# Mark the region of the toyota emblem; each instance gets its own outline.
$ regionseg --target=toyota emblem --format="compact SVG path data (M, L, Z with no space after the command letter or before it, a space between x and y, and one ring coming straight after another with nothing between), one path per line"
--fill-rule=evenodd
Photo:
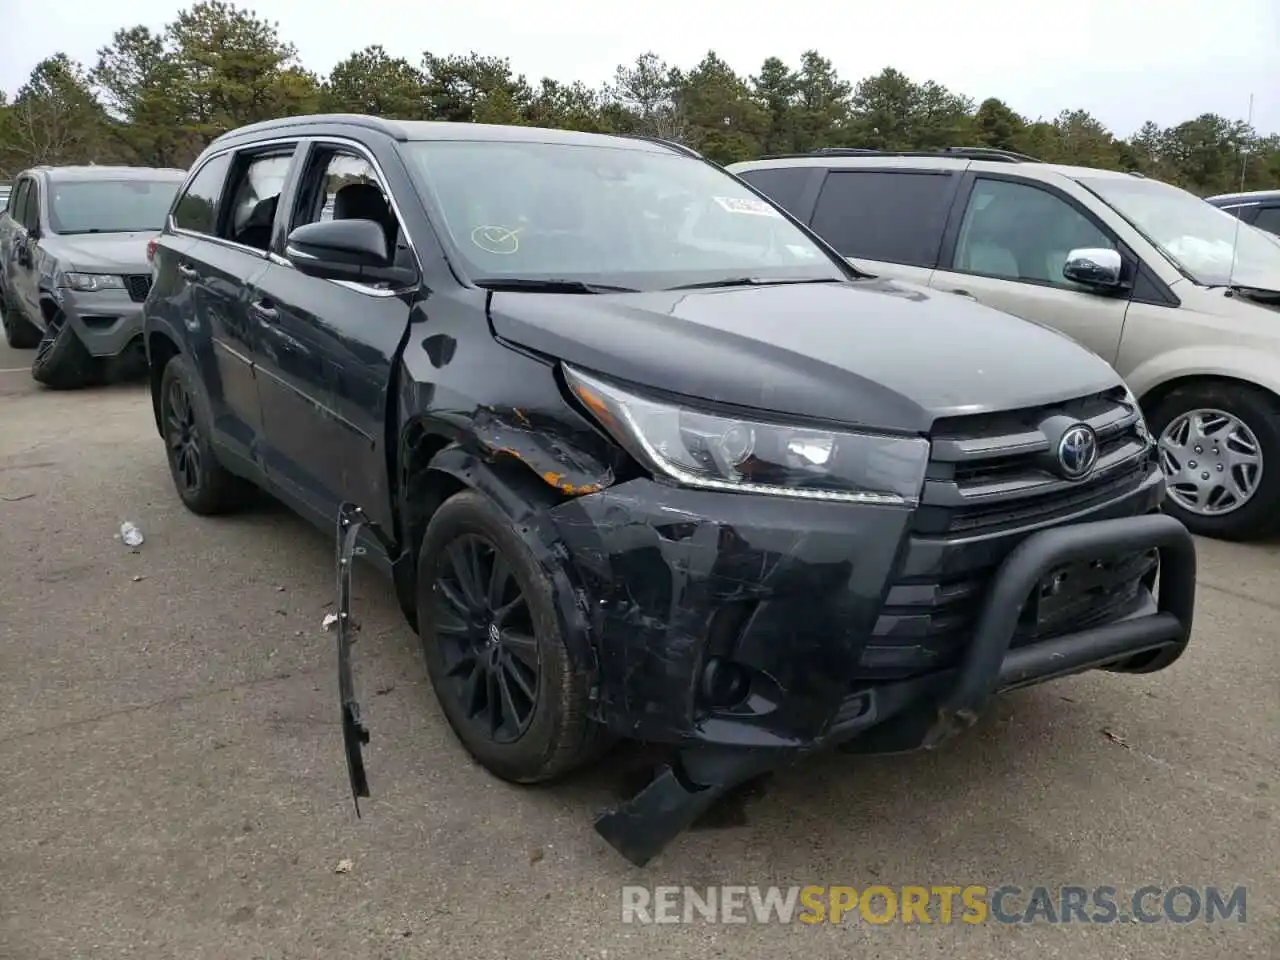
M1065 478L1071 480L1079 480L1088 475L1097 463L1099 452L1097 436L1091 428L1084 424L1077 424L1068 428L1062 435L1057 448L1057 458L1060 471Z

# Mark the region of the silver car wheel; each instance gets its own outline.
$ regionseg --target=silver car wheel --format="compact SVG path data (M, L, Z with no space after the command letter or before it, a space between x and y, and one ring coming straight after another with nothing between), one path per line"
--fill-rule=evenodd
M1161 464L1166 477L1169 497L1182 508L1190 513L1209 517L1226 515L1243 507L1256 493L1263 475L1263 463L1261 447L1253 431L1238 417L1217 409L1200 408L1188 411L1174 418L1161 433L1158 443Z

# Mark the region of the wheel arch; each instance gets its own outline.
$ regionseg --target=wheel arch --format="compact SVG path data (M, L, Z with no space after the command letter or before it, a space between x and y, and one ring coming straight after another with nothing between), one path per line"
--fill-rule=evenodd
M1228 387L1250 386L1268 393L1273 398L1280 397L1280 366L1273 351L1261 348L1257 345L1200 344L1174 348L1148 356L1126 373L1124 379L1137 397L1144 411L1150 412L1173 391L1197 383L1214 383Z
M160 387L164 369L172 358L182 353L181 348L173 337L163 330L149 330L146 335L145 344L148 372L148 383L154 421L158 434L163 435L160 408Z
M59 305L53 295L49 290L43 288L40 290L38 303L41 314L41 317L46 326L50 323L52 319L60 309Z
M497 456L481 451L422 420L409 422L401 433L398 504L400 558L394 576L400 606L416 628L416 557L432 515L454 494L471 489L487 496L510 521L513 529L552 580L562 630L574 667L595 676L596 659L583 592L548 512L575 496L552 483L519 458Z
M1280 394L1276 389L1259 383L1253 378L1220 373L1202 373L1196 372L1171 377L1150 387L1138 397L1140 406L1148 416L1170 395L1176 391L1188 387L1203 385L1238 389L1243 388L1255 390L1269 397L1280 408Z

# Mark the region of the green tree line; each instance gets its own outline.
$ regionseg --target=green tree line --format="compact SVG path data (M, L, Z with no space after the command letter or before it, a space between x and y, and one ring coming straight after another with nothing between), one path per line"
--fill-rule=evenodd
M892 67L855 82L844 79L817 50L805 52L796 66L770 56L754 75L740 76L713 51L691 68L670 65L653 51L617 68L611 80L598 88L546 78L533 82L513 71L506 57L424 54L416 64L374 45L353 53L323 77L307 69L275 24L223 0L204 0L184 10L158 32L146 26L122 27L89 65L57 52L40 62L11 98L0 92L0 179L34 164L99 163L185 166L216 136L239 125L286 115L325 111L368 113L394 118L520 124L658 136L686 143L719 162L833 146L927 150L951 145L988 146L1029 154L1043 160L1138 171L1206 195L1240 188L1280 188L1280 134L1261 135L1245 123L1207 113L1166 129L1151 121L1127 139L1116 135L1085 110L1066 110L1051 119L1023 117L995 96L980 102L932 81L916 81Z

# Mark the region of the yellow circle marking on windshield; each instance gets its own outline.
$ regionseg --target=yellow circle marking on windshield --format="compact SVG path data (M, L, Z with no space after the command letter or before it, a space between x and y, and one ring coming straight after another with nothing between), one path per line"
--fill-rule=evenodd
M519 248L519 241L518 234L522 228L512 229L503 226L491 225L482 225L476 227L471 234L471 240L474 245L486 252L496 255L510 255L516 253Z

